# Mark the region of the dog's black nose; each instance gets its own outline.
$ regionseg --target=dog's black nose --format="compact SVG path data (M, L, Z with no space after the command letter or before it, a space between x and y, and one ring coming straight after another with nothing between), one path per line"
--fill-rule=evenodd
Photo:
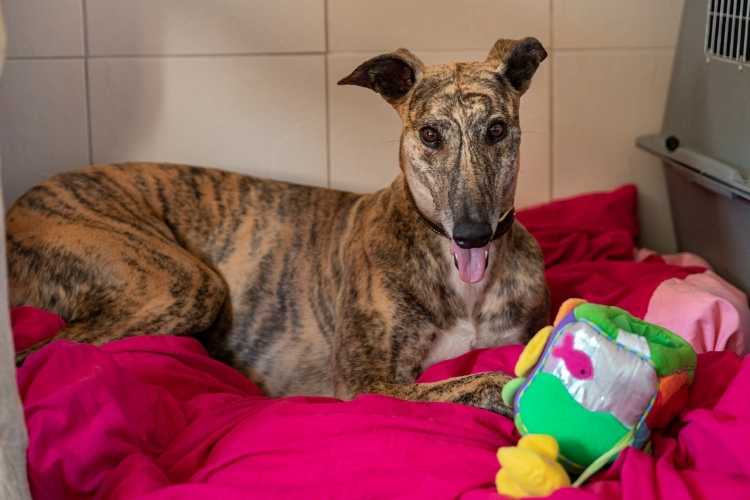
M453 234L453 238L458 246L465 249L482 247L488 244L492 236L492 229L490 225L485 223L469 222L460 222L454 227Z

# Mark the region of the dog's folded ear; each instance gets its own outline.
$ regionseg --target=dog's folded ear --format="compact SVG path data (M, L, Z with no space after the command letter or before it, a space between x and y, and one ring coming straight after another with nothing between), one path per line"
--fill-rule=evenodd
M488 63L496 64L498 75L503 77L517 90L522 94L529 88L530 82L540 63L547 57L547 52L537 38L529 37L521 40L498 39L492 47L486 59Z
M411 89L422 74L423 64L418 58L406 49L399 49L394 52L377 56L366 61L360 65L349 75L338 82L339 85L356 85L372 89L394 106L398 105Z

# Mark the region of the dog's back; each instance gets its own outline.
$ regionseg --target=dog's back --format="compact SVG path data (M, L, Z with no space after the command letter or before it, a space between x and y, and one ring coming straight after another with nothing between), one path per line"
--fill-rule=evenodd
M356 195L325 189L259 179L218 170L173 165L131 164L91 167L55 177L29 191L15 203L8 213L8 234L11 305L31 305L59 313L72 328L85 323L85 340L99 343L127 334L146 332L200 334L214 353L246 371L257 381L264 381L269 393L331 393L329 365L336 275L341 272L336 250L344 241L350 208L361 198ZM164 312L146 320L142 307Z

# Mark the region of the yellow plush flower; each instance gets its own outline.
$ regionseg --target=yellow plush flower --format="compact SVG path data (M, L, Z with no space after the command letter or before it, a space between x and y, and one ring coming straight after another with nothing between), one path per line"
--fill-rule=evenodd
M566 471L557 461L559 450L558 442L552 436L537 434L530 434L521 438L516 447L504 447L499 449L497 454L501 467L496 477L497 490L499 494L516 498L540 496L546 496L560 488L570 486L570 480Z

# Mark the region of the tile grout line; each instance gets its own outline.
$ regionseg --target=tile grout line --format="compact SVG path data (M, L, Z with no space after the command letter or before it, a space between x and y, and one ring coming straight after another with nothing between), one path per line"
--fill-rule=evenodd
M203 54L198 53L170 54L98 54L47 56L10 56L5 59L9 61L40 60L59 60L96 59L160 59L181 58L244 57L287 57L321 55L345 55L374 54L387 51L389 49L373 50L325 51L270 52L207 53ZM569 53L574 52L596 52L619 51L624 52L653 51L657 50L666 51L674 50L677 46L650 46L646 47L609 47L553 48L555 52ZM415 53L423 54L473 52L482 52L482 49L474 48L467 49L425 50L414 50Z
M71 55L69 56L15 56L7 57L5 61L29 61L40 60L44 61L51 60L82 60L86 57L83 55Z
M554 196L555 169L554 124L554 103L555 99L554 82L555 56L554 40L555 36L554 27L554 0L550 0L550 67L549 112L549 178L548 197L550 202Z
M326 157L326 187L332 188L331 177L331 146L330 142L331 130L330 99L330 94L328 82L329 78L329 67L328 63L329 45L328 16L329 0L324 0L324 56L324 90L325 112L325 135Z
M211 58L216 57L220 58L229 57L288 57L318 55L324 55L325 51L299 51L297 52L255 52L221 53L188 53L166 54L89 54L82 56L78 55L62 56L18 56L6 58L9 60L52 60L59 59L64 60L88 58L89 59L154 59L185 58Z
M609 51L632 52L642 51L665 50L671 50L676 48L676 45L671 46L663 45L655 45L653 46L616 46L606 47L608 46L600 47L566 47L554 48L555 51L560 52L604 52Z
M93 146L91 100L89 61L89 46L88 31L87 0L81 0L83 20L82 21L84 49L84 82L86 113L88 148L88 163L93 165Z

